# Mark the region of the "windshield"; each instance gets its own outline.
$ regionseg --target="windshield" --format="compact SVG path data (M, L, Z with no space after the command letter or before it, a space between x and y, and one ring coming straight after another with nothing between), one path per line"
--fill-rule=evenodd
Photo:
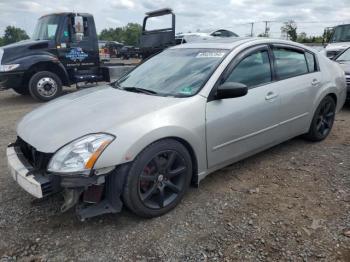
M332 36L331 41L332 43L341 42L350 42L350 23L349 25L345 25L339 26L336 27Z
M346 61L350 62L350 48L349 48L341 54L336 60L337 61Z
M207 49L169 49L151 58L139 66L115 83L115 86L121 89L130 90L131 87L150 91L154 94L169 96L189 96L193 95L199 91L219 64L228 51L229 50Z
M51 40L55 39L56 34L59 23L59 16L55 15L51 15L49 16L45 16L39 19L34 31L32 38L32 39L37 40Z

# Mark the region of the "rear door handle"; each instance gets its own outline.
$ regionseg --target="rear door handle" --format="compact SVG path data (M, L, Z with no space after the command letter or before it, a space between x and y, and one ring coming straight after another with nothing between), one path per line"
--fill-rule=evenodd
M266 96L265 95L265 100L270 101L278 97L278 94L276 94L273 92L268 92Z
M311 83L313 87L314 86L319 86L320 85L320 81L316 80L318 79L313 79Z

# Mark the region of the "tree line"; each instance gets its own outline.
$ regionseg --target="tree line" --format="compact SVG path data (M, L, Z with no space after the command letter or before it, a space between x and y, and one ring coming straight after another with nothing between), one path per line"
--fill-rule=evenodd
M102 30L98 37L101 40L112 41L116 41L121 43L125 45L130 45L137 46L139 43L139 38L141 34L142 28L141 24L133 23L128 23L126 26L106 29ZM290 40L302 43L322 43L325 38L326 41L330 38L331 32L330 30L326 30L322 36L308 36L305 32L297 33L298 26L292 19L291 21L285 22L281 28L281 32L285 34ZM29 37L25 30L14 26L7 26L4 32L3 37L0 37L0 46L9 44L23 40L29 39ZM264 33L257 36L265 37L269 37L269 33Z
M139 37L142 30L142 26L136 23L128 23L126 26L122 27L103 29L99 35L99 39L102 40L113 41L117 41L126 45L130 45L137 46L139 41ZM14 26L7 26L4 32L3 37L0 37L0 46L8 45L9 44L23 40L29 39L29 37L25 30Z
M281 32L285 34L290 40L301 43L319 43L328 42L331 36L332 32L332 30L328 28L326 29L325 30L322 36L307 36L306 32L297 33L298 27L295 21L291 20L286 22L285 22L281 28Z
M3 37L0 37L0 46L6 45L17 42L23 40L29 39L29 37L25 31L24 29L18 28L14 26L7 26L4 32L4 33Z

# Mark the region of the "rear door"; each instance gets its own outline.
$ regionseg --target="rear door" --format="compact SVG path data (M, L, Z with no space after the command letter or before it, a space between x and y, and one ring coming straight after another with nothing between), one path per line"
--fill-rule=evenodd
M235 58L220 79L218 85L228 82L237 82L242 83L248 86L249 90L246 96L237 98L217 100L210 97L207 104L206 113L207 148L208 164L208 168L227 164L270 146L281 137L278 128L280 116L280 106L279 85L272 82L273 77L270 63L271 59L268 46L259 46L250 49L242 53ZM212 93L215 93L215 86Z
M314 54L308 51L296 47L284 45L275 45L272 49L276 74L276 79L280 86L281 110L280 108L281 118L281 130L284 135L284 139L298 135L307 131L310 124L310 118L313 113L312 110L314 107L313 102L317 92L321 86L322 80L322 76L319 70Z

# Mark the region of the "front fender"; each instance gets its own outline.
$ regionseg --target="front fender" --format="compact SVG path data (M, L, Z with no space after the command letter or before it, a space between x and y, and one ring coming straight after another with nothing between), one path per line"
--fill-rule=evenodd
M123 136L117 137L115 141L106 149L97 161L95 165L95 169L117 165L133 161L140 152L153 143L162 139L171 138L179 139L185 141L192 149L197 160L198 170L199 173L206 169L206 154L205 131L204 124L203 127L198 129L194 132L179 126L167 126L161 127L139 136L137 136L136 132L131 131L128 135L129 139Z
M97 161L95 167L100 168L113 166L133 161L137 155L149 145L159 140L167 138L173 138L185 141L191 148L194 153L197 160L197 168L199 173L205 171L207 166L206 153L205 115L207 100L200 95L184 99L173 105L144 115L140 113L140 117L118 124L119 125L104 131L113 134L117 137L106 149ZM137 110L131 104L129 110Z
M46 54L37 54L33 55L30 55L22 57L19 58L14 60L7 64L17 64L21 65L15 70L21 71L25 71L29 69L34 65L43 62L51 62L57 64L61 64L58 59L54 55Z
M69 77L68 73L66 69L56 56L49 54L35 54L37 55L32 55L23 57L15 60L12 62L15 64L20 64L20 65L16 70L25 72L26 76L30 77L33 71L35 72L34 68L38 67L39 68L43 70L45 70L52 71L58 75L61 79L64 84L68 85L69 83ZM53 67L49 70L47 69L51 68L47 65L53 65Z

